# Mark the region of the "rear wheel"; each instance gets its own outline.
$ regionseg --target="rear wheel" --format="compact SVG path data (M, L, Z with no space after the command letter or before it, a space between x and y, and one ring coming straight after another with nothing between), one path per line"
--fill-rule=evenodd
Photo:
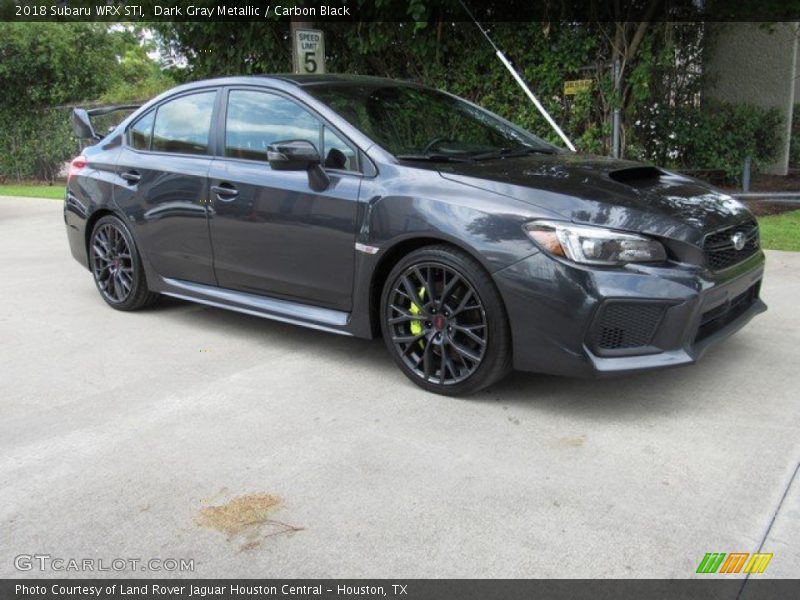
M398 263L387 278L382 297L381 309L383 337L393 357L405 374L420 387L433 392L449 395L465 395L481 390L502 378L510 370L511 360L510 337L507 319L502 301L492 280L478 262L464 252L448 246L434 246L412 252Z
M148 290L141 260L132 237L124 223L118 217L107 215L98 220L92 232L89 247L89 256L91 268L97 288L104 300L115 309L128 311L142 308L151 304L159 297Z

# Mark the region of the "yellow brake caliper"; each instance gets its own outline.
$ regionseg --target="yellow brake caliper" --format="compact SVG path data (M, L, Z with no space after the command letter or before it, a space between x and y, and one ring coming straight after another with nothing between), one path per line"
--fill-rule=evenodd
M423 326L421 320L412 320L410 323L410 330L413 336L421 335L423 331ZM409 311L412 315L419 315L422 311L421 307L412 301ZM418 292L420 299L424 299L425 292L425 288L421 287ZM422 340L420 340L420 344L424 346Z

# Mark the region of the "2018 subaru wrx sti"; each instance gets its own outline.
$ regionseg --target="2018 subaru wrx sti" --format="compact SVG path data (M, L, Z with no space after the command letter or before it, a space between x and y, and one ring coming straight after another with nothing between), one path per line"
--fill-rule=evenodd
M116 309L131 310L148 305L161 294L342 334L369 338L380 334L403 373L424 389L447 394L468 394L492 384L512 369L579 376L620 373L692 363L713 342L723 339L766 308L759 295L764 266L757 223L742 203L696 180L637 163L566 153L484 109L448 94L413 84L375 78L327 75L239 77L203 81L175 88L139 108L100 140L83 109L72 115L77 134L98 140L72 163L63 215L73 256L90 270L103 300Z

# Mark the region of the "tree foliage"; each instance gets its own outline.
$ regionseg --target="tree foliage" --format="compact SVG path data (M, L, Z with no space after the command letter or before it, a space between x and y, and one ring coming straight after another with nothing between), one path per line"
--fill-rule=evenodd
M128 27L89 23L7 23L0 23L0 88L3 92L0 102L0 178L52 180L56 178L63 162L72 157L79 148L69 125L69 105L100 100L111 103L145 99L173 85L172 79L161 72L158 65L147 56L148 45L142 43L142 30Z
M744 155L754 156L756 164L767 162L775 155L778 121L775 111L721 104L707 105L703 102L703 55L709 44L703 23L639 22L551 22L488 23L488 33L514 64L554 118L559 121L580 150L602 154L610 153L610 115L615 108L622 110L622 141L624 156L674 167L721 170L731 179L738 175ZM558 139L494 55L494 50L473 23L436 21L429 2L416 0L408 5L419 21L402 23L325 23L327 71L410 79L464 96L556 143ZM168 52L185 57L188 63L181 76L186 79L232 74L288 72L291 68L289 23L281 22L268 25L257 23L161 23L156 25ZM592 90L573 96L564 95L564 80L592 79ZM620 86L614 85L613 64L618 61L621 73ZM717 141L715 131L723 132Z
M618 21L579 22L554 20L547 22L487 23L488 32L580 150L601 154L610 153L610 119L613 109L621 110L623 155L673 167L719 169L732 177L739 173L743 157L749 154L763 164L774 155L778 138L778 116L764 109L707 104L703 99L703 56L710 46L702 23L636 22L622 16ZM157 35L162 65L151 59L153 44L149 30L127 25L31 23L0 24L0 84L5 92L0 101L0 177L51 177L52 165L74 153L74 142L65 143L66 120L44 114L46 108L86 101L129 102L153 97L176 82L234 74L280 73L291 71L290 22L265 20L234 22L161 22L150 24ZM409 0L401 6L412 22L328 22L316 25L325 30L327 71L412 79L466 97L558 144L557 137L497 59L493 49L473 23L441 19L435 1ZM574 96L564 95L565 80L591 79L591 89ZM621 70L620 85L615 85L612 67L617 60ZM395 0L375 0L377 9ZM652 0L642 0L643 15ZM174 65L165 74L163 64Z
M38 23L7 23L0 23L0 88L4 90L3 108L49 107L77 100L97 97L105 87L104 79L113 71L115 64L114 44L104 25L86 23L64 24L42 22Z
M112 31L115 47L116 63L107 80L105 89L99 99L103 103L110 104L146 101L175 85L175 79L150 55L156 51L156 45L151 30L137 26L127 25L115 27Z

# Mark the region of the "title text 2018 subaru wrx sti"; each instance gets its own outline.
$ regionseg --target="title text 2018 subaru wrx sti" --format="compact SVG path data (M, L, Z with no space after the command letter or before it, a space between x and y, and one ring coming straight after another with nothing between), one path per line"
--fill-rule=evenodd
M170 90L138 109L101 139L95 134L86 111L77 108L72 118L77 133L96 141L72 162L64 212L72 255L90 270L105 302L119 310L145 307L162 294L327 331L366 338L381 335L401 370L423 389L446 394L467 394L491 385L512 369L578 376L614 374L693 363L709 345L729 335L766 308L759 295L764 266L757 223L742 203L696 180L638 163L567 153L468 101L418 85L377 78L326 75L233 77L196 82Z

